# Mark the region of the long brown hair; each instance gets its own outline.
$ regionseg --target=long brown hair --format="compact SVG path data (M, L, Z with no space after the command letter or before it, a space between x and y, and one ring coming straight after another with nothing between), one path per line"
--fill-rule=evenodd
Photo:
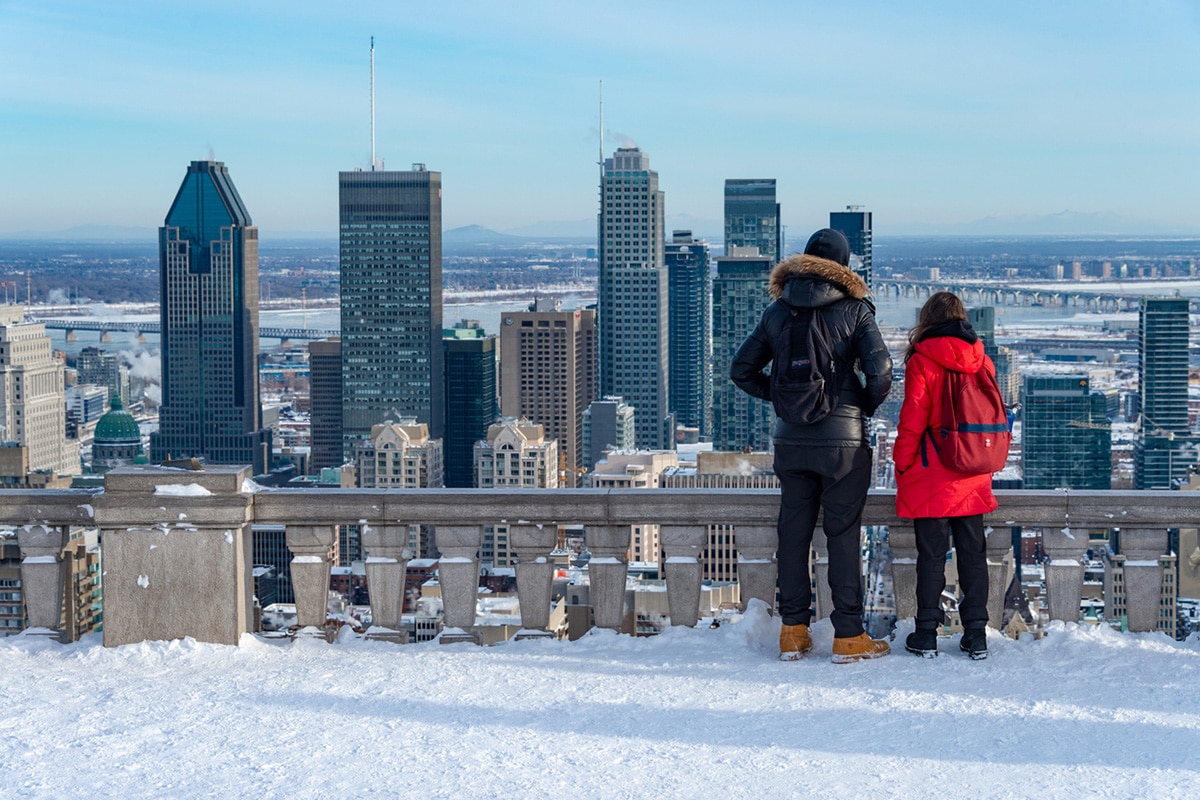
M948 322L958 320L967 321L966 310L960 298L952 292L942 291L930 296L919 312L917 323L908 333L909 343L904 356L906 363L915 352L915 344L926 338L931 330Z

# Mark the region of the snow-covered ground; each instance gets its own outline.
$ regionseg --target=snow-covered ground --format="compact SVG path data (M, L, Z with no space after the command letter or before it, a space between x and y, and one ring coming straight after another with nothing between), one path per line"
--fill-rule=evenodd
M779 621L756 605L739 622L637 639L599 631L576 642L524 641L491 647L304 641L272 645L250 637L238 648L179 641L103 649L96 638L66 647L21 636L0 641L0 797L431 797L480 798L1105 797L1190 798L1200 796L1200 642L1177 643L1160 634L1119 634L1107 628L1056 624L1043 640L1015 642L990 634L990 659L974 663L957 652L957 639L943 639L940 658L928 661L901 652L902 624L892 657L843 667L829 662L832 631L827 622L815 625L815 652L797 663L776 660Z

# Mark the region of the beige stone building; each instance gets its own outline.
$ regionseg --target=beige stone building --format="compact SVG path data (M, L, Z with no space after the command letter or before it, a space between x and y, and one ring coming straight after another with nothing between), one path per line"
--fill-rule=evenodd
M444 465L442 439L430 439L427 425L409 418L398 423L389 421L372 427L370 437L357 447L357 464L360 488L440 488L443 484Z
M526 488L559 488L559 453L557 441L546 436L545 425L531 423L528 419L505 417L498 423L489 427L487 440L476 443L474 460L477 487L485 489L505 487ZM507 524L485 525L480 556L482 562L493 567L512 567L514 557L509 542L509 529Z
M0 441L11 442L28 449L28 470L36 472L76 475L81 471L78 444L66 439L66 406L63 362L54 357L51 341L42 324L23 322L23 309L18 306L2 306L0 310L0 426Z
M588 476L591 488L622 489L651 489L660 488L662 476L666 470L679 466L677 451L610 451L595 466L595 470ZM659 525L655 524L631 525L629 556L631 562L662 564L662 556Z

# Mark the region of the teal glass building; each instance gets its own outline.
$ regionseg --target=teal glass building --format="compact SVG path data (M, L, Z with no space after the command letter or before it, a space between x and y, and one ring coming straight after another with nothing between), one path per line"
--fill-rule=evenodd
M707 241L695 239L690 230L673 231L672 241L665 243L664 253L669 285L669 393L677 424L698 429L701 440L708 441L711 437L713 400L710 251Z
M1106 490L1111 488L1112 465L1111 450L1111 424L1107 417L1107 399L1103 393L1091 391L1089 378L1084 374L1064 375L1027 374L1024 381L1022 408L1022 457L1023 489L1083 489Z
M755 398L737 388L729 378L729 369L737 350L755 328L770 301L768 286L772 265L768 256L738 256L717 258L717 275L713 282L713 350L714 372L713 411L713 446L716 451L740 451L748 447L756 452L770 450L774 417L771 402Z
M410 417L428 426L430 438L443 438L445 425L442 270L441 175L416 164L411 171L355 171L339 173L339 235L343 458L353 460L356 443L370 436L371 426Z
M153 460L196 457L213 464L251 464L256 475L270 469L271 432L263 429L258 386L258 233L222 161L193 161L159 231L162 396L159 431L150 437Z
M481 329L457 328L445 331L446 397L446 418L443 447L444 469L444 487L449 488L473 488L475 479L474 466L474 444L487 438L488 427L496 421L498 410L496 370L497 336L485 334Z
M1139 314L1139 338L1140 350L1139 377L1141 412L1134 452L1134 484L1136 489L1170 489L1178 480L1185 480L1190 466L1197 463L1197 438L1190 436L1188 421L1188 355L1190 335L1189 300L1185 297L1141 298Z

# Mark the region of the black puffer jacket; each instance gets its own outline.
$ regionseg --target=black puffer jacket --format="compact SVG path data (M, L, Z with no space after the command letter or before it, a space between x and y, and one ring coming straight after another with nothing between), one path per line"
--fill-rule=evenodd
M774 301L766 308L758 325L738 350L730 367L730 378L740 389L757 398L770 401L770 377L764 370L774 357L774 344L791 308L820 308L827 326L835 340L836 354L841 362L853 364L839 389L839 405L827 418L813 425L796 425L776 419L773 437L776 443L830 446L858 446L865 441L864 422L886 398L892 383L892 360L879 332L865 282L851 270L833 261L809 255L796 255L776 265L770 277L770 293Z

